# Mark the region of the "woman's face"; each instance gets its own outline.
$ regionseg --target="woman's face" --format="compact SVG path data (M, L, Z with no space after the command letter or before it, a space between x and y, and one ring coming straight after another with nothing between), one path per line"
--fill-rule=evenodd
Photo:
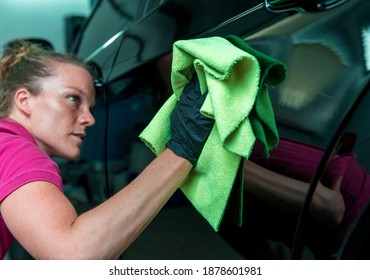
M58 157L68 159L77 159L80 154L80 148L85 137L87 128L94 124L95 120L91 112L95 102L95 91L90 74L83 68L70 64L56 62L54 65L53 75L41 81L42 90L38 95L34 96L30 99L30 103L31 113L28 128L35 139L39 147L52 157Z

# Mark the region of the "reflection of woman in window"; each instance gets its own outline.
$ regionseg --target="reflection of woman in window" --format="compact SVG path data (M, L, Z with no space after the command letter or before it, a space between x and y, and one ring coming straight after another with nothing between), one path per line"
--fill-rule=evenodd
M289 247L292 243L293 237L297 223L297 218L302 206L311 180L324 152L322 149L295 141L285 139L281 139L277 148L271 151L271 156L267 159L263 153L262 147L257 143L249 160L245 162L245 187L247 191L245 205L245 225L243 229L247 237L252 239L264 237L268 240L281 242ZM310 219L305 232L305 242L316 258L323 259L332 258L342 241L349 228L370 197L370 177L364 169L356 163L354 153L340 155L334 155L329 161L321 181L317 187L310 208ZM260 256L261 258L274 256Z

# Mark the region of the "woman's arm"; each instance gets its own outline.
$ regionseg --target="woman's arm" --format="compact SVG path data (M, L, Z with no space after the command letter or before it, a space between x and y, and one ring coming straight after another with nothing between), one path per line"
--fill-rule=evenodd
M48 182L36 182L30 183L20 188L8 196L0 205L1 213L8 227L15 237L30 254L37 259L113 259L118 257L137 237L154 217L187 176L192 167L189 161L177 156L171 150L167 149L159 156L131 183L110 199L93 209L79 216L72 205L60 190Z
M245 160L244 169L244 173L245 189L264 201L282 210L294 215L298 215L302 207L309 187L309 183L303 182L277 173L262 167L250 161ZM345 207L343 198L340 192L341 178L339 178L332 188L328 188L319 183L315 191L311 205L309 210L312 217L318 222L328 226L335 226L339 224L343 218Z

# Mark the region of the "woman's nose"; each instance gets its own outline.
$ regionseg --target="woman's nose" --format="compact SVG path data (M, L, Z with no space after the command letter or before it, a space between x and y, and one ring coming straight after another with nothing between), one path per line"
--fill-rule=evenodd
M85 109L81 115L80 118L81 123L89 127L94 125L95 123L95 119L90 109Z

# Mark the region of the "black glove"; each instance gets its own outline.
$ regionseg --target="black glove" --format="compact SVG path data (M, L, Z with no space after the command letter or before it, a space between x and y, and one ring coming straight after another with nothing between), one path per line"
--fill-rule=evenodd
M175 154L188 160L195 166L201 153L205 143L209 135L214 124L214 120L205 116L200 113L200 109L206 97L206 92L202 95L200 91L199 81L196 74L194 74L192 79L186 86L172 113L170 121L171 125L172 137L167 143L167 147L171 149Z

